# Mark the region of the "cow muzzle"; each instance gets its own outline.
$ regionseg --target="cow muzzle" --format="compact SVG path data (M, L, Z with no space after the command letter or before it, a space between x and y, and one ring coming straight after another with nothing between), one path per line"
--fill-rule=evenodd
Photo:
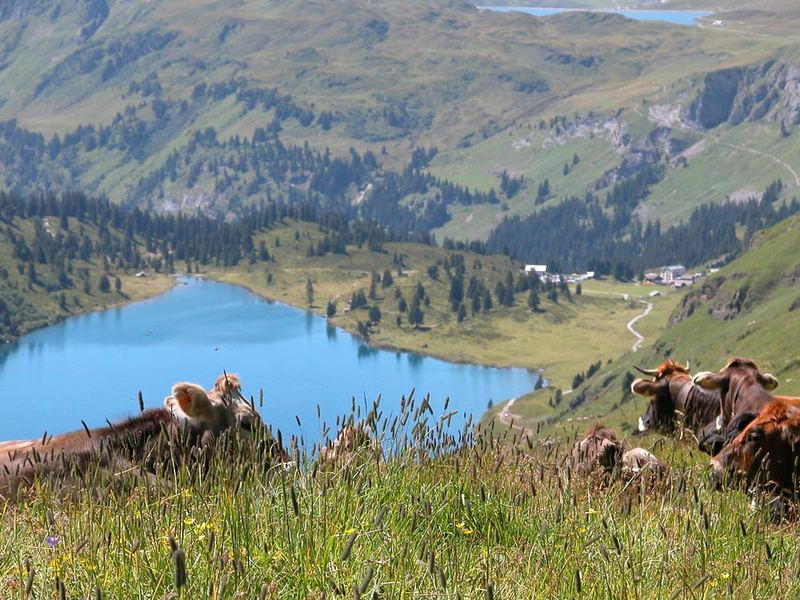
M725 478L725 469L722 461L717 458L712 458L710 462L712 470L712 476L715 488L717 490L721 489Z

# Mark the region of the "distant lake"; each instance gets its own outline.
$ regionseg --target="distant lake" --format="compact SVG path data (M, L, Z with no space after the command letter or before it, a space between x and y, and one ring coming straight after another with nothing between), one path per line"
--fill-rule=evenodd
M559 13L579 11L584 12L607 12L621 15L631 19L642 21L658 21L687 26L696 25L701 19L714 13L711 11L654 10L603 10L579 9L526 7L479 6L478 9L496 12L520 12L539 17L551 16Z
M257 398L261 387L266 397L261 411L265 421L288 436L302 433L309 445L321 437L316 405L335 436L335 416L349 413L353 396L363 406L382 394L383 411L397 413L401 396L415 388L417 399L430 392L436 417L441 414L446 397L450 398L449 410L459 411L451 427L462 428L465 412L479 418L490 400L496 403L533 390L538 375L525 369L502 369L451 363L417 354L373 349L346 332L329 326L325 319L302 310L264 300L243 288L189 277L167 293L149 300L101 312L84 314L25 336L15 343L0 348L0 440L23 439L81 429L81 418L94 427L138 413L137 391L142 391L146 406L159 407L175 382L191 380L208 388L223 370L241 375L245 394Z

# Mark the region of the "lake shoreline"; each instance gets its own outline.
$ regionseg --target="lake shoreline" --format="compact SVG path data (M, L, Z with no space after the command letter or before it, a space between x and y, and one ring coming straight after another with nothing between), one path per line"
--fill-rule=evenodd
M96 305L83 307L79 310L72 310L67 314L59 315L44 322L28 328L23 327L20 331L20 334L16 337L0 341L1 345L10 345L16 343L25 336L49 327L58 325L72 318L94 313L102 312L149 300L167 293L177 285L177 280L182 274L170 275L161 275L157 276L159 280L165 277L173 279L172 283L162 289L144 295L132 297L108 304Z
M18 395L21 381L63 382L76 391L89 383L117 391L105 401L73 392L69 402L52 403L43 386L31 393L31 404L14 407L7 421L0 428L4 439L36 438L42 428L55 431L78 430L74 423L76 413L92 427L127 416L139 390L148 406L156 406L176 380L207 382L222 371L236 372L260 393L266 389L264 411L271 423L294 435L316 436L317 423L332 423L349 409L353 398L387 398L390 408L413 389L430 397L435 412L451 398L463 413L480 419L489 405L501 403L535 389L539 374L528 369L494 369L461 361L445 361L435 356L369 344L309 310L267 298L247 287L225 282L205 274L179 275L161 280L159 288L170 283L171 290L115 311L94 310L28 335L18 344L10 346L3 359L4 379L0 384L6 398Z
M263 290L239 280L233 281L214 276L216 274L196 273L194 274L184 274L184 276L194 276L244 288L262 299L313 314L326 320L328 325L347 333L373 349L416 354L445 361L454 364L467 365L500 369L522 369L535 374L539 377L543 377L543 369L537 368L531 368L525 365L508 363L484 362L471 361L458 356L429 351L425 348L419 349L406 347L388 342L375 341L365 338L354 329L350 329L347 325L334 322L321 311L317 311L306 306L300 306L264 293Z
M233 281L207 273L189 273L179 272L167 276L173 279L172 285L145 296L130 298L109 304L89 307L60 316L43 324L27 329L14 339L7 340L5 344L14 344L23 337L46 328L58 325L72 318L94 313L102 312L153 299L165 294L180 284L179 279L183 277L204 279L235 286L245 289L262 299L321 317L331 326L352 336L373 349L416 354L445 361L454 364L467 365L500 369L523 369L542 377L543 369L531 367L517 363L483 362L472 361L455 355L430 351L425 348L412 348L389 342L376 341L366 338L353 329L344 324L334 322L322 312L306 306L300 306L264 293L261 289L238 280Z

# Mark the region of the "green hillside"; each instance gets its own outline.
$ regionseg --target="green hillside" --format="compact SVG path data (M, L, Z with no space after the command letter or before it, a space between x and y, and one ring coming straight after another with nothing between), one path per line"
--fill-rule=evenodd
M561 408L554 412L546 405L554 391L546 391L515 403L514 412L527 417L532 424L542 416L556 414L560 427L583 429L586 421L602 420L631 433L645 405L645 399L631 395L627 388L625 377L636 363L651 368L667 358L690 363L692 371L717 370L732 356L741 356L753 358L761 368L776 375L781 382L781 392L792 396L800 392L800 361L795 350L800 333L800 218L793 217L758 235L749 250L718 272L710 275L682 298L673 314L661 324L663 328L651 346L638 353L629 353L606 367L586 383L564 398ZM578 405L571 409L569 402Z
M798 186L795 129L770 112L750 114L747 124L727 122L711 129L696 126L687 116L692 100L702 92L704 74L732 68L756 68L773 60L791 70L796 61L797 28L779 29L796 17L763 9L748 32L634 22L612 14L567 14L541 19L519 14L493 14L458 1L425 4L358 0L345 5L320 1L239 2L233 5L210 1L160 0L152 2L38 0L3 4L0 16L0 120L16 120L0 126L0 170L7 188L22 191L69 188L107 194L112 200L171 210L235 211L268 195L306 193L317 172L293 161L273 167L274 151L255 151L250 142L277 138L290 152L303 147L346 159L351 148L376 155L380 169L403 170L416 147L438 148L428 171L440 178L486 192L496 190L500 203L450 201L432 227L440 237L484 239L504 215L526 215L535 210L536 189L546 178L552 187L548 203L601 187L656 159L670 165L664 181L654 188L639 216L647 221L661 215L665 222L686 218L699 202L742 198L780 177L792 195ZM407 193L401 201L414 209L437 201L440 187L418 195ZM526 179L520 191L511 196L499 190L502 173ZM349 182L336 193L345 202L359 197L366 182Z
M178 219L122 209L105 201L74 195L25 200L0 194L0 329L5 341L80 312L149 297L169 288L175 273L194 273L247 287L263 296L317 312L334 324L368 340L372 345L420 352L460 362L546 370L547 378L563 386L572 375L575 364L590 364L598 354L609 359L624 353L635 341L624 325L643 311L641 286L603 281L584 281L581 286L541 282L525 275L520 266L506 256L486 254L482 248L442 247L389 237L384 231L358 223L350 224L302 209L269 207L236 223L223 223L200 216ZM675 307L676 294L659 299L656 310L639 325L646 334Z
M62 227L58 218L41 219L31 218L1 222L0 228L0 341L7 343L28 332L54 323L81 312L103 309L129 302L145 299L169 289L174 282L171 276L149 271L147 277L135 277L137 271L104 262L101 252L91 251L84 257L78 247L81 242L89 244L98 250L103 249L102 236L97 227L68 217ZM42 254L26 256L31 249L41 250Z

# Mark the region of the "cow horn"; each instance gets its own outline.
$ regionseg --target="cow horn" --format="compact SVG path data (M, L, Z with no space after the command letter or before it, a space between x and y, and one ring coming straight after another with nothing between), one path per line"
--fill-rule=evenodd
M687 361L685 367L685 369L687 372L690 371L690 361Z
M651 370L649 369L644 369L634 364L634 368L641 373L652 377L656 377L659 373L660 372L656 369Z

